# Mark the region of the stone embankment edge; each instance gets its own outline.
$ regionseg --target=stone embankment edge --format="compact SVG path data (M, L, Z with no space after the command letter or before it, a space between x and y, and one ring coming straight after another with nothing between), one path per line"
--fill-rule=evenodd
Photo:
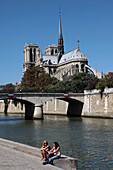
M7 147L11 149L26 153L31 155L36 156L41 158L40 149L38 148L27 145L20 143L12 141L6 139L0 138L0 145L4 147ZM62 169L69 170L77 170L78 168L78 160L74 158L63 155L62 156L60 159L56 160L55 159L53 165Z

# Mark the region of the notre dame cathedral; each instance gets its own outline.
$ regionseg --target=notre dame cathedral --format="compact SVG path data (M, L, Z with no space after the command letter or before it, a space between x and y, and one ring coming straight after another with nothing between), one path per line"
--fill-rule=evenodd
M78 42L78 46L77 48L66 53L64 53L64 45L62 32L61 19L61 15L59 12L59 28L58 45L48 45L45 49L44 56L42 53L38 45L36 44L25 44L23 52L24 56L23 70L23 74L27 69L28 68L34 66L39 66L44 68L45 72L49 74L50 76L55 77L60 80L64 80L67 76L75 74L81 72L87 72L90 70L93 74L99 78L102 78L102 73L97 72L95 69L91 68L88 64L88 60L80 50L79 47L79 40Z

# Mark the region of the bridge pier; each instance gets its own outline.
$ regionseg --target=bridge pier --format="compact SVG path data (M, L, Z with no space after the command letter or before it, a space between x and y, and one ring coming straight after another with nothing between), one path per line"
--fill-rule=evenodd
M34 114L33 119L39 119L43 120L43 105L41 104L35 104L34 109Z
M34 109L34 105L29 103L26 103L25 106L25 120L32 120L33 118Z

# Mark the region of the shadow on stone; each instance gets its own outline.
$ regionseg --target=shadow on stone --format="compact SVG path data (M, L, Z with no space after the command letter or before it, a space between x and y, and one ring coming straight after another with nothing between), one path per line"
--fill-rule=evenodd
M53 165L60 168L67 170L77 170L78 168L78 162L76 158L74 158L62 155L59 159L55 159L53 162Z

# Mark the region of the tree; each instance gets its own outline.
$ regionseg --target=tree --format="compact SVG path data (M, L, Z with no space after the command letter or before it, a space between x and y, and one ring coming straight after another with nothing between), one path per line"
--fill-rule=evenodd
M96 86L96 89L100 90L101 97L101 99L105 88L108 87L109 88L113 88L113 75L111 74L107 75L102 79L99 79L99 80Z
M41 73L43 74L40 74L38 78L36 83L36 87L37 89L42 90L42 89L50 84L51 84L51 79L49 75L50 74L45 73Z
M97 84L96 88L102 90L100 91L104 91L104 90L106 87L111 88L113 87L113 75L106 75L103 79L99 79L99 80Z
M10 84L7 84L3 87L2 92L11 92L11 93L15 91L15 85L12 84L12 83L8 83Z
M86 90L89 90L96 89L96 86L99 80L97 77L95 77L88 82L88 87L87 85Z
M34 90L37 89L38 91L43 89L46 92L72 92L83 93L85 88L87 87L89 82L94 79L94 75L87 73L79 73L72 76L67 77L64 81L61 81L55 78L55 77L52 78L48 75L50 74L45 73L44 69L40 67L31 67L25 72L21 82L21 86L24 90L28 91L30 87L30 90Z
M80 73L73 75L71 78L71 83L72 83L71 87L73 92L76 92L83 93L86 88L88 85L89 81L91 81L95 76L93 74L85 73Z
M43 68L39 67L31 67L27 69L22 78L21 85L21 87L27 87L31 88L32 87L36 87L36 82L38 78L39 74L44 72Z
M51 84L51 79L49 75L50 74L45 73L44 69L42 67L38 67L39 66L35 67L31 67L27 69L22 78L21 85L22 89L27 90L30 88L30 89L35 90L35 89L40 90L42 89L49 84Z
M68 79L67 77L65 81L59 81L53 86L54 85L48 86L44 89L46 90L44 91L51 92L75 92L80 93L84 92L84 90L87 86L90 80L94 78L94 75L93 75L86 73L78 73L80 74L76 74L72 76L69 76Z

